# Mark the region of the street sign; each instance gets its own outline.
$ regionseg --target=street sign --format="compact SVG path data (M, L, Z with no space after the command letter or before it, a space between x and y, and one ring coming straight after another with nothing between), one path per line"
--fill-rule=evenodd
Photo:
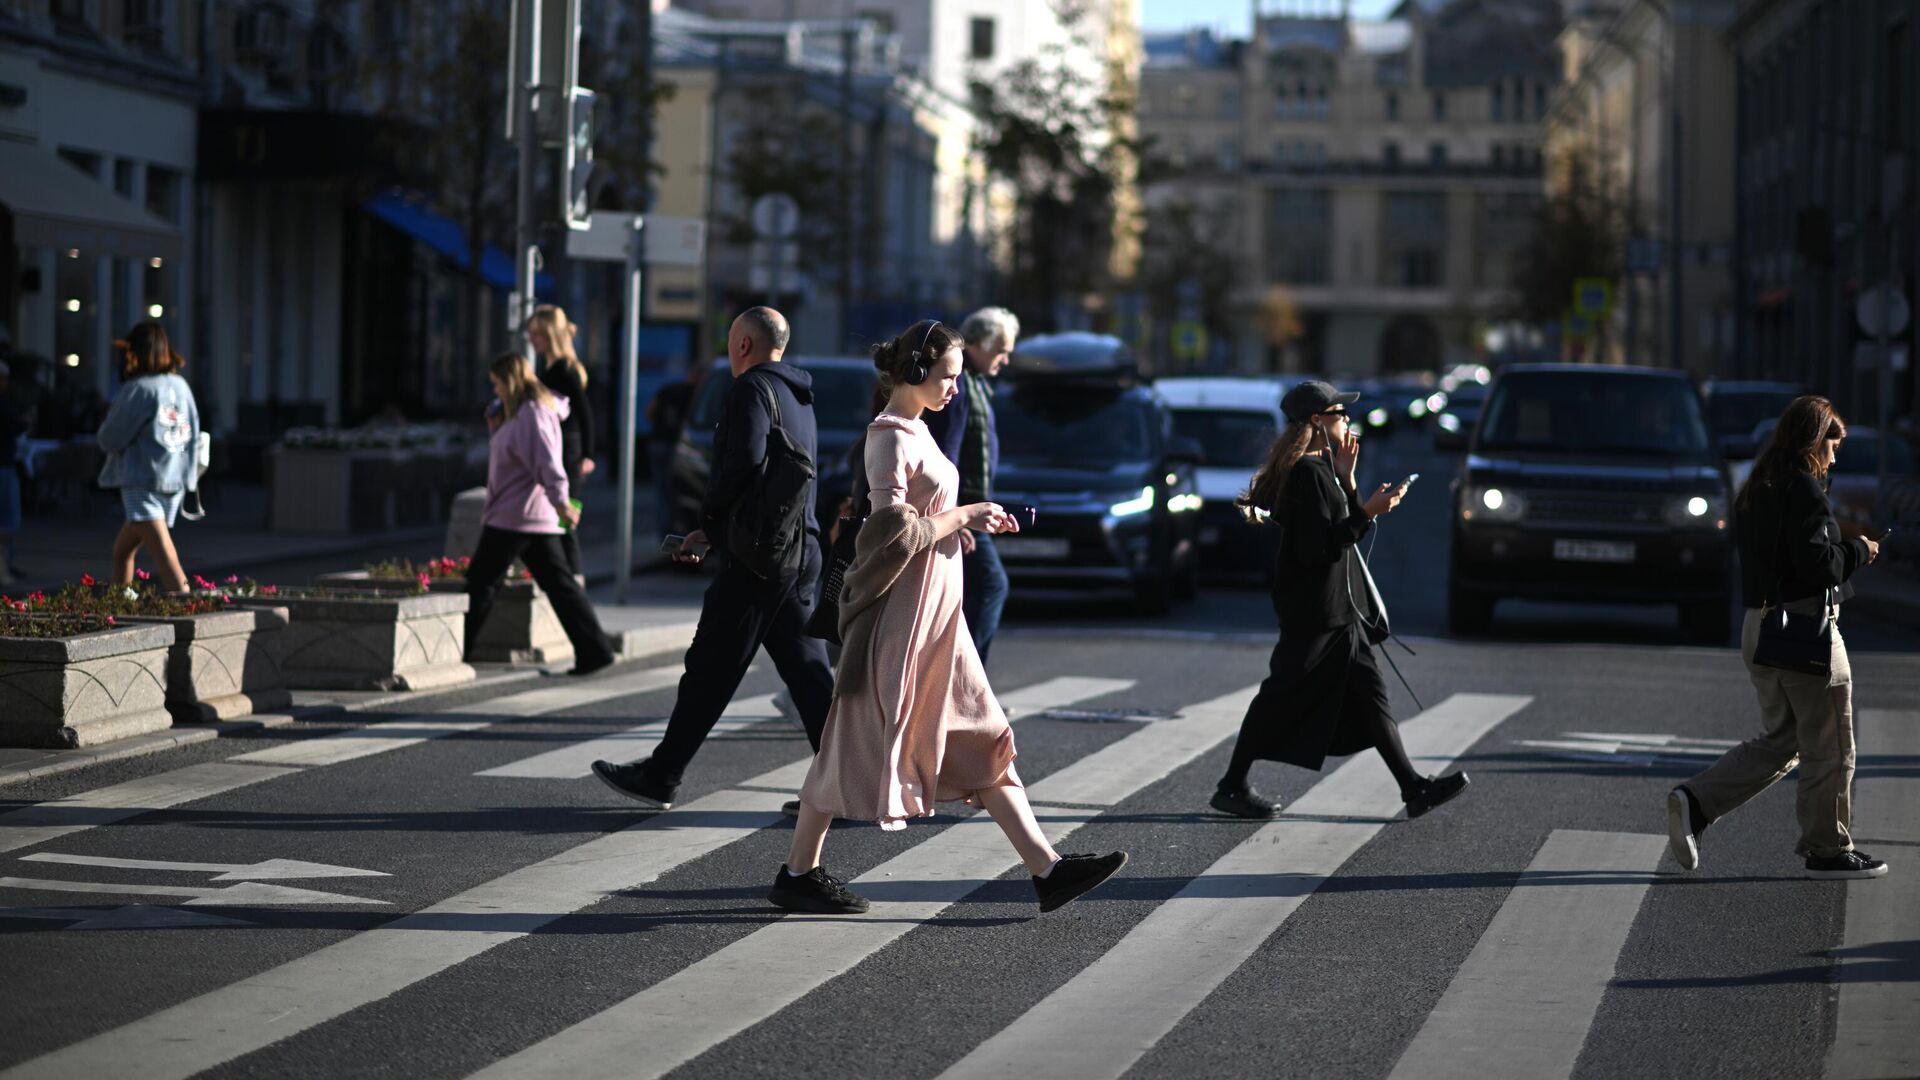
M1910 320L1910 307L1904 295L1890 284L1882 283L1863 292L1856 302L1856 316L1861 329L1866 335L1895 337L1904 333Z
M1612 304L1612 285L1606 278L1588 277L1574 280L1573 309L1579 315L1603 317L1610 312Z
M644 250L646 264L653 265L699 266L704 257L705 222L698 218L648 215L645 220ZM592 214L586 228L567 234L567 255L572 258L593 261L624 262L627 257L627 246L637 215L607 211Z
M1172 328L1172 352L1176 359L1195 361L1204 358L1207 347L1207 335L1204 325L1196 321L1188 320L1175 323Z
M757 198L751 210L751 220L757 234L764 239L779 241L790 239L797 232L799 220L799 210L794 198L784 193L770 193Z

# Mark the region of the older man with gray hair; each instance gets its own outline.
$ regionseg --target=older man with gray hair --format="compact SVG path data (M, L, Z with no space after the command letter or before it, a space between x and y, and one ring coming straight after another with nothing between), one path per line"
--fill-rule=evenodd
M1017 341L1021 324L1013 313L1002 307L985 307L966 317L961 327L965 362L959 391L944 410L929 412L923 417L932 436L959 471L959 503L990 501L999 455L999 445L992 404L993 393L988 380L1003 370ZM963 531L963 610L981 660L985 664L1009 593L1008 580L990 534Z

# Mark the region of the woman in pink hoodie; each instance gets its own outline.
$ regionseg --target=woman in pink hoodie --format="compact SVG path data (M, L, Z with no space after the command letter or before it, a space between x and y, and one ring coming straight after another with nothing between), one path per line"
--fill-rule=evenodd
M466 624L466 647L470 653L492 606L495 593L515 558L522 562L549 599L574 649L576 665L570 674L587 674L610 665L616 657L585 593L572 574L562 544L563 533L578 524L580 510L570 503L567 474L562 463L561 422L570 409L566 398L555 395L539 382L526 358L510 351L497 357L490 366L489 378L500 405L500 422L491 435L487 497L482 517L482 533L466 575L470 603Z

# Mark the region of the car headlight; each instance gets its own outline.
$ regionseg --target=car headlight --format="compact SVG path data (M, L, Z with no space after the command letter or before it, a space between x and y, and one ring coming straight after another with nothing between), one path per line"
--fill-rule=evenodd
M1175 514L1201 510L1204 505L1204 498L1197 493L1187 493L1171 496L1168 501L1168 509Z
M1451 434L1460 432L1462 426L1461 422L1455 414L1448 412L1440 415L1436 421L1439 427Z
M1115 517L1125 517L1149 512L1154 508L1156 500L1155 489L1149 485L1141 489L1138 495L1115 502L1108 507L1108 513Z
M1366 420L1369 425L1376 428L1385 426L1391 417L1386 408L1374 408L1367 413Z
M1678 496L1669 501L1666 510L1666 517L1669 524L1679 527L1724 530L1727 525L1727 505L1725 497L1720 495L1699 495Z
M1467 497L1460 510L1460 516L1463 521L1477 520L1497 522L1519 521L1525 514L1525 499L1517 493L1492 485L1469 487Z

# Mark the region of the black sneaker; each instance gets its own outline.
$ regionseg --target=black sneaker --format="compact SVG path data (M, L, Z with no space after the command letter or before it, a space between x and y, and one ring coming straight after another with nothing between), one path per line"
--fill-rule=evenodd
M869 911L869 901L847 889L843 883L818 866L804 874L794 875L783 865L776 873L776 878L767 895L768 902L787 911L817 914L859 914Z
M1670 849L1677 863L1685 870L1695 870L1699 864L1699 838L1706 827L1706 821L1692 793L1684 787L1676 787L1670 791L1667 800L1667 827Z
M597 760L592 763L593 773L607 786L620 794L650 807L662 810L671 809L678 784L661 779L648 768L650 759L626 765L617 765L604 760Z
M783 804L782 810L785 816L797 818L800 813L802 805L801 801L796 799L788 801Z
M1210 807L1225 814L1248 819L1272 819L1278 810L1274 803L1262 797L1250 785L1237 788L1218 788L1210 800Z
M1099 886L1126 864L1128 857L1123 851L1104 855L1084 854L1063 854L1047 878L1033 877L1032 881L1042 912L1051 912Z
M577 660L576 665L566 673L571 676L587 676L602 670L614 664L618 658L617 654L609 652L595 656Z
M1406 814L1409 819L1416 818L1449 801L1461 793L1471 781L1464 772L1455 772L1441 776L1426 779L1417 791L1402 796L1406 806Z
M1888 873L1888 866L1883 860L1875 859L1855 849L1832 856L1824 857L1809 856L1805 862L1805 873L1808 878L1819 879L1862 879L1882 877Z

